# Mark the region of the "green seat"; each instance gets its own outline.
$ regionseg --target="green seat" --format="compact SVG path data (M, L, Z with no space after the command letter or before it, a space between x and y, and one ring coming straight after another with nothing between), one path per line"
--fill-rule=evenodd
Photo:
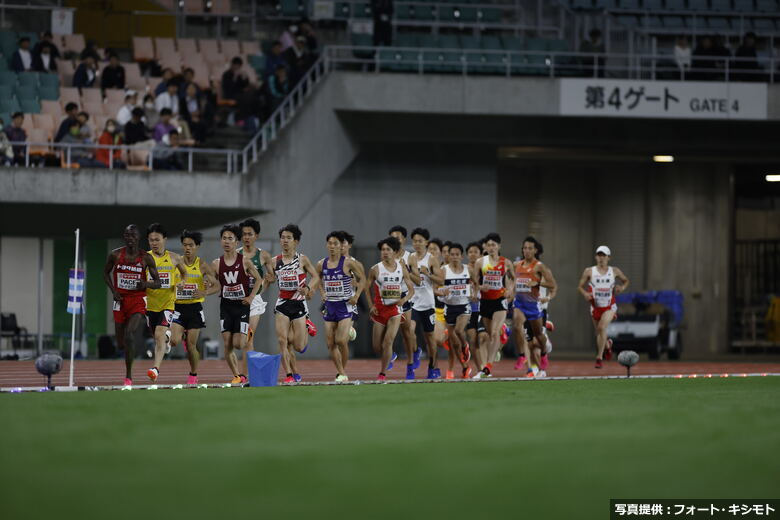
M353 5L353 17L361 19L365 19L372 18L372 11L370 3L360 3Z
M17 76L15 72L9 70L0 71L0 85L8 85L15 86L17 82Z
M431 21L435 19L435 7L427 5L414 5L414 17L416 20L427 21Z
M266 57L263 55L249 55L248 58L249 63L252 68L257 69L264 70L266 62Z
M3 125L7 126L11 124L11 114L7 112L0 112L0 120L2 120Z
M54 73L41 73L38 77L40 86L55 87L60 87L60 80L58 75Z
M434 57L434 64L432 70L440 72L461 72L463 69L463 56L460 50L460 44L456 35L448 35L440 35L436 43L440 50Z
M4 71L9 69L9 65L7 61L4 59L0 59L0 71Z
M35 99L30 100L28 99L20 100L21 111L25 113L37 114L41 112L41 109L39 101Z
M503 50L501 43L498 37L490 35L482 37L481 43L482 47L485 51L491 51L485 53L486 64L485 67L487 73L496 74L506 74L507 70L508 57L506 53L498 52Z
M365 33L356 33L352 32L350 37L352 46L367 47L371 47L373 44L372 35ZM353 55L357 58L362 59L371 59L373 56L373 51L369 49L361 49L353 51Z
M478 17L484 23L500 23L502 18L501 9L497 8L482 8L479 10Z
M37 99L38 95L38 90L37 86L28 86L18 85L15 89L15 93L19 101L26 100L32 100Z
M303 12L303 7L301 3L297 0L281 0L279 5L280 7L280 12L282 16L293 17L300 16Z
M55 86L43 85L39 87L38 92L40 99L46 100L50 100L55 101L59 99L59 87Z
M351 4L346 2L338 2L336 5L334 14L335 18L342 19L346 19L350 18L351 12Z
M400 20L412 20L415 16L415 6L408 4L399 4L395 9L395 17Z
M37 87L39 83L39 72L21 72L18 76L19 85L26 88L33 87Z
M11 114L22 111L19 101L14 97L0 99L0 112L6 112Z
M503 46L498 36L492 35L483 35L481 39L481 48L488 50L503 50Z
M502 35L500 39L502 43L503 48L510 51L521 51L526 50L522 38L517 36L512 36Z
M578 61L573 55L556 55L553 60L555 65L555 75L575 75L578 71L580 69ZM557 53L567 53L571 52L568 41L561 39L549 39L547 42L547 50Z
M0 85L0 99L6 99L10 98L13 94L13 88L9 85Z

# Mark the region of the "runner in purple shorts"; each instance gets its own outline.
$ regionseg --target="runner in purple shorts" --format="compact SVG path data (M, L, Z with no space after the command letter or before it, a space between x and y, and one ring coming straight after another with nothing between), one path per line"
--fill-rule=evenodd
M347 382L348 378L344 369L344 365L349 356L348 343L350 331L357 302L361 292L364 279L363 272L355 260L342 254L343 233L339 231L333 231L326 236L328 256L317 263L317 272L320 276L322 281L320 288L325 308L324 316L327 346L338 373L336 378L336 382Z

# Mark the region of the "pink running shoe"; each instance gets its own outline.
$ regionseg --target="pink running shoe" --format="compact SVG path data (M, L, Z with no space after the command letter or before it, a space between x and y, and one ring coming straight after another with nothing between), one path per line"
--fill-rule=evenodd
M312 337L316 336L317 332L317 328L315 324L309 319L307 317L306 321L306 325L308 334Z
M386 382L386 375L384 374L379 374L377 379L378 379L379 382Z
M287 376L283 381L284 384L292 384L296 382L292 376Z
M246 376L244 375L240 375L240 382L241 384L249 382Z
M501 345L505 345L507 343L509 335L509 329L506 324L502 324L501 334L500 337L500 341Z
M553 322L549 320L547 320L545 324L545 328L549 331L552 332L555 330L555 326Z
M521 370L525 364L526 360L525 356L521 355L522 356L519 356L514 366L514 370Z
M612 356L612 346L613 342L612 339L608 339L606 347L604 353L604 360L611 360Z
M198 379L197 375L188 375L187 380L187 384L190 385L197 385L198 383Z
M546 371L546 370L548 366L549 362L547 354L544 354L540 359L540 369Z
M125 386L132 386L132 380L129 378L125 378L123 384Z

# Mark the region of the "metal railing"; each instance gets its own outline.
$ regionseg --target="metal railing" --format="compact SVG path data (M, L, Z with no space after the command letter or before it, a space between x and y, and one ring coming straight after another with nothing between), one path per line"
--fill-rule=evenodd
M652 79L734 81L767 81L774 84L777 59L771 56L763 60L767 70L759 67L760 63L751 58L693 56L692 61L694 67L682 68L675 63L674 56L657 54L599 53L548 51L514 51L479 49L416 47L330 46L324 50L332 67L349 67L377 72L386 71L425 73L446 73L503 75L508 77L532 75L554 77L603 77L629 79Z
M74 157L73 150L108 150L109 162L108 166L87 166L87 168L106 168L110 170L119 169L114 167L114 151L126 151L128 155L132 152L145 152L149 154L144 159L145 164L134 164L129 166L142 166L154 171L154 160L161 158L155 156L155 152L164 149L172 151L179 158L186 158L186 162L179 171L193 172L194 158L199 155L218 155L225 156L226 163L225 172L230 174L239 172L239 158L242 152L238 150L183 147L173 147L122 145L108 145L88 143L78 143L11 141L10 143L14 149L24 147L24 166L28 167L32 164L31 157L40 156L57 156L69 166L78 162L79 157ZM172 168L157 168L164 170L169 170ZM96 161L93 155L91 160Z

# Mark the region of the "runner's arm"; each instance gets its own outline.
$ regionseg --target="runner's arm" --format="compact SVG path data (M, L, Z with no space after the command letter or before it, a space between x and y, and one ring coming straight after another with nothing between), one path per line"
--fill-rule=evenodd
M181 256L176 253L172 252L169 254L171 254L174 264L179 272L180 276L180 280L177 286L183 285L186 280L187 270L186 272L186 267L183 260Z
M369 271L367 277L365 285L365 290L363 294L365 298L365 301L369 310L369 314L376 314L376 310L374 306L374 303L371 299L370 290L375 282L377 274L377 270L376 267L372 267Z
M213 266L210 264L201 260L201 264L200 268L206 283L206 287L205 296L219 293L220 289L220 286L216 278Z
M116 301L121 301L122 297L117 291L115 287L114 287L112 275L114 267L116 260L116 251L112 251L109 255L105 265L103 274L104 280L110 291L112 292L113 298Z
M267 283L266 287L276 281L276 279L272 257L266 250L261 253L261 258L263 258L263 264L266 270L264 279Z
M539 263L539 273L541 276L540 280L539 285L548 289L549 290L550 300L554 296L554 292L557 291L557 283L550 269L545 265Z
M581 277L577 289L579 293L589 302L593 300L592 294L585 289L586 284L589 282L591 275L591 268L586 268L583 272Z
M327 259L322 259L316 263L316 271L320 278L322 277L322 273L323 263L327 261ZM325 283L321 284L319 289L322 299L324 300L326 296L325 293L324 284Z
M139 282L139 289L142 288L158 289L161 287L161 283L158 271L157 270L155 261L149 253L144 253L144 263L149 275L152 277L152 281L143 281L143 280Z
M414 286L410 278L408 271L403 271L403 280L406 284L408 289L406 296L401 298L397 304L397 305L402 306L407 302L411 300L414 294Z
M615 286L615 293L618 294L625 292L629 285L630 281L618 267L613 268L615 275L616 280L620 281L621 284Z
M365 276L361 265L355 260L348 260L346 265L349 272L355 280L355 284L353 297L350 299L350 303L354 305L356 304L363 289L363 284L365 280Z
M320 277L313 265L307 256L301 255L302 260L301 261L304 271L310 275L310 282L308 286L307 299L311 296L312 292L318 288L320 281Z
M432 264L429 268L429 273L430 271L429 277L434 284L439 285L444 284L444 275L443 271L440 266L436 265L437 264Z
M504 277L505 283L505 298L508 300L514 298L515 290L515 276L514 263L507 260L507 263L512 266L511 270L507 269Z
M419 269L417 261L416 255L410 255L410 260L407 266L409 276L412 282L416 285L420 285L422 280Z
M261 280L260 274L252 261L248 257L243 257L244 264L244 268L247 273L256 280ZM251 302L257 294L261 287L261 284L255 283L250 293L250 294L245 298L249 300L249 305Z

